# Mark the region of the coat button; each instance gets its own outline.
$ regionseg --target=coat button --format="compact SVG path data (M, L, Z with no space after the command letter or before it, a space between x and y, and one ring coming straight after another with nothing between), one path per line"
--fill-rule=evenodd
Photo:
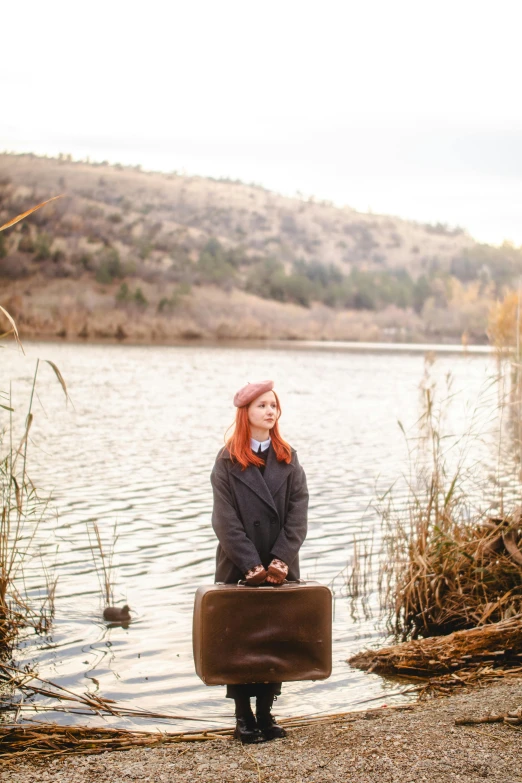
M254 526L258 526L260 525L260 521L254 521Z

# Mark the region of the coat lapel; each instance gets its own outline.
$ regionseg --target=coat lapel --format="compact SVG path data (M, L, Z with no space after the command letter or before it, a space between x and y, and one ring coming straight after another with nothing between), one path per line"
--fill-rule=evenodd
M271 508L277 512L274 500L264 479L257 467L250 465L244 471L239 463L235 463L231 469L231 473L235 476L253 491Z
M262 479L268 488L271 496L274 497L294 467L291 463L279 462L276 457L273 447L270 447L267 459L266 467Z
M277 512L277 508L274 499L277 492L285 481L294 467L291 463L279 462L272 447L270 447L264 474L263 476L258 469L252 465L243 470L239 463L235 463L231 469L231 473L235 476L253 491L272 509Z

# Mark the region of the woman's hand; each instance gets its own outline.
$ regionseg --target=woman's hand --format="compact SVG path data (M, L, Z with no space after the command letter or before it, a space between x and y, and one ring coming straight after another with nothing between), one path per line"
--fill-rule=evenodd
M288 573L288 565L282 561L278 559L273 559L269 566L266 579L267 582L273 584L282 584L284 581Z
M267 572L261 563L248 571L245 575L245 579L247 584L252 585L258 585L266 581L267 576Z

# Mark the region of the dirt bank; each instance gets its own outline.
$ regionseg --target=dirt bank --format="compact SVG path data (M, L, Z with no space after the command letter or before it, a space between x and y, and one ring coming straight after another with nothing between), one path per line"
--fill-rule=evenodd
M95 783L140 780L158 783L247 783L259 781L274 783L323 783L327 781L358 783L417 783L476 782L486 780L505 783L522 781L519 758L520 730L500 723L475 726L455 726L455 719L468 715L482 715L491 710L504 713L522 704L522 679L511 679L450 697L419 704L403 711L384 709L344 716L327 725L310 726L291 730L287 739L245 748L232 739L187 743L148 750L143 749L47 761L37 766L21 763L2 770L0 780L11 783L43 783L48 780L63 783Z
M157 343L183 339L283 339L369 341L404 341L413 342L440 341L445 336L441 333L426 331L416 315L391 306L377 312L370 311L334 310L318 303L307 308L293 304L262 299L238 289L227 292L211 286L196 286L169 310L158 312L161 302L165 295L171 296L171 289L163 284L128 278L126 283L132 292L139 288L148 303L148 307L118 301L120 281L101 286L85 275L78 280L33 278L30 286L26 280L2 281L2 306L14 317L22 337L29 338L55 337L85 340L111 339L121 341ZM7 321L0 315L0 326L6 330L10 327ZM458 342L459 334L452 340Z

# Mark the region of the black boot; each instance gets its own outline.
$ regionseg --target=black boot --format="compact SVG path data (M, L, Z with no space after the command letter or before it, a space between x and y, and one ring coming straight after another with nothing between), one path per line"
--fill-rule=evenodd
M256 719L251 709L249 697L240 697L235 699L235 703L236 725L234 733L234 737L240 740L244 744L251 744L263 742L264 738L257 726Z
M259 695L256 700L256 707L257 725L264 739L268 741L278 738L282 738L287 736L285 729L278 725L270 711L273 704L274 698L272 692L267 694Z

